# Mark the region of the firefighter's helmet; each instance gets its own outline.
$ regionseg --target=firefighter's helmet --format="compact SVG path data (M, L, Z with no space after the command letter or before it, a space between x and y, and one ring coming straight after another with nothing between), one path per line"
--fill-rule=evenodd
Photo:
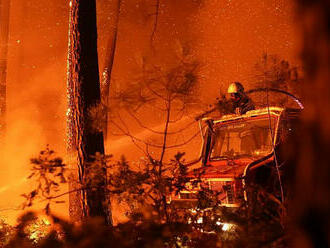
M245 92L244 91L244 88L242 84L239 82L234 82L230 84L228 88L228 94L241 93Z

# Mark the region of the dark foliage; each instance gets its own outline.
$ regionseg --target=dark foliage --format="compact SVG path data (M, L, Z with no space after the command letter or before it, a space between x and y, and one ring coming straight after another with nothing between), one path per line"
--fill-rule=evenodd
M184 153L178 153L170 162L159 167L159 161L150 158L139 170L132 170L129 163L124 157L119 161L115 163L110 160L111 156L96 154L94 158L94 163L89 166L90 175L97 175L99 170L106 166L110 173L107 180L108 184L106 190L115 198L128 206L127 210L128 222L122 223L114 227L107 227L102 224L102 219L94 218L89 219L78 226L51 214L48 201L46 213L51 221L52 225L40 233L42 226L34 213L28 213L22 216L9 243L8 239L1 244L9 244L5 247L205 247L205 245L212 247L286 247L287 237L282 226L283 218L283 207L275 196L266 193L260 188L250 188L251 192L255 192L255 198L250 202L243 202L240 208L234 211L230 208L219 206L218 192L210 190L208 186L200 179L202 172L192 181L187 176L187 168L183 163ZM65 173L60 173L56 170L65 167L58 158L54 158L54 152L48 148L41 152L39 157L31 160L34 174L30 178L41 182L34 196L29 200L30 206L37 197L49 200L59 197L52 191L65 181ZM196 206L190 208L181 208L167 201L168 197L192 187L199 187ZM94 188L93 181L86 181L82 187ZM54 183L44 184L55 176ZM34 225L34 234L31 236L31 225ZM40 230L37 235L35 227ZM162 173L158 173L161 167Z
M67 182L65 174L66 170L66 166L61 158L55 156L55 152L47 146L45 150L41 151L37 158L32 158L31 161L32 168L31 169L31 173L28 177L28 179L34 179L37 183L36 188L30 192L22 195L26 200L23 204L23 208L32 206L33 203L36 198L41 198L47 202L45 209L47 213L49 210L49 205L51 201L55 199L54 195L60 191L60 185ZM54 200L58 203L61 202Z

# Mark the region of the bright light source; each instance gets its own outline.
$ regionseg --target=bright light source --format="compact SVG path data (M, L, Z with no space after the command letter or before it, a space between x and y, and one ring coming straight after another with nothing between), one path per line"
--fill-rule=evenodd
M67 117L69 117L71 113L71 109L69 108L68 107L66 114Z
M196 209L190 209L191 213L193 213L193 214L197 213Z
M234 224L224 223L223 223L218 220L216 223L216 225L221 226L222 224L222 231L228 231L232 230L235 225Z
M198 225L199 224L202 224L203 222L203 218L201 217L200 216L197 220Z
M222 227L223 232L224 231L228 231L232 229L234 225L232 224L224 223Z
M45 225L50 225L51 224L49 220L47 218L43 218L42 221L43 221Z

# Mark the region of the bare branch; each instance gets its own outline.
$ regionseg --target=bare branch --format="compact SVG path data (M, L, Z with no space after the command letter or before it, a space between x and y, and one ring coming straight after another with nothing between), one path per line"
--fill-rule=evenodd
M150 43L152 48L153 48L153 44L154 40L157 27L158 23L159 13L160 4L160 0L156 0L156 4L155 19L153 28L150 39Z
M164 133L163 145L160 159L160 165L161 165L163 160L166 149L167 134L169 125L171 110L171 102L172 101L168 100L167 111L167 115L165 124ZM160 170L161 172L161 169Z
M116 123L112 121L111 121L117 128L121 130L124 134L125 135L136 141L143 143L148 146L156 148L163 148L163 145L152 144L145 141L134 136L128 132L126 132ZM186 141L182 143L175 145L166 146L166 149L168 149L180 147L187 144L193 140L194 138L200 134L200 130L197 131L199 132L197 132ZM207 126L203 126L202 129L203 129Z
M162 131L158 131L148 127L141 122L139 118L136 117L130 110L126 109L125 109L130 116L136 121L139 126L151 132L157 134L162 135L165 133ZM196 122L194 121L191 122L182 128L181 128L178 130L173 132L169 132L169 130L167 134L169 135L172 135L180 133L186 129L190 126ZM178 119L174 121L170 121L170 123L174 123L182 119L184 113L182 113L182 114L179 119Z

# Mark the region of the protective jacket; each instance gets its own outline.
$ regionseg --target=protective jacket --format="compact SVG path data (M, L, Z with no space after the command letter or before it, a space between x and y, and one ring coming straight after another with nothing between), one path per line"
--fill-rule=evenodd
M252 100L247 95L243 94L241 94L240 99L237 101L232 101L232 113L240 114L244 114L248 111L256 109L255 108L255 106Z

